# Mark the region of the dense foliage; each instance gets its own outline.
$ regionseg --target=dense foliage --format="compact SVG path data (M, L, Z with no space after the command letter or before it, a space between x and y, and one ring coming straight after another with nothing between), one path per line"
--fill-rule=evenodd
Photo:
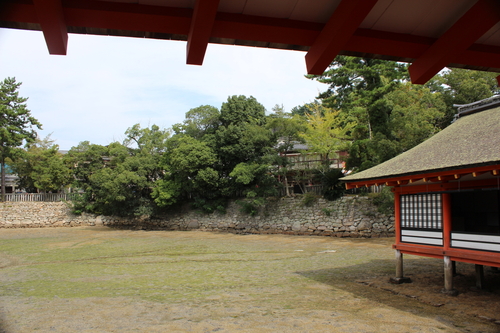
M59 151L59 146L55 144L49 137L42 140L37 138L35 141L26 145L26 149L17 149L12 156L11 162L9 163L14 173L19 176L18 186L29 192L56 192L61 190L71 182L71 169L63 162L63 156Z
M290 195L299 189L305 193L305 187L323 186L322 196L332 201L345 193L340 180L344 170L332 168L334 160L345 156L346 169L355 172L369 168L412 148L447 126L451 121L455 112L454 104L465 104L499 93L495 74L457 69L445 70L424 86L411 85L408 80L407 65L389 61L339 56L322 75L308 77L326 84L326 89L315 101L293 108L290 113L277 104L269 115L255 97L231 96L218 108L207 105L188 110L182 123L174 124L171 129L162 129L155 125L143 129L138 123L126 130L124 142L114 142L106 146L82 142L63 156L50 138L38 140L33 128L41 126L30 114L23 99L16 94L20 84L8 78L0 86L0 155L2 164L8 156L10 164L19 177L19 185L29 192L54 192L69 187L82 193L74 203L74 211L110 215L149 216L188 202L204 212L224 211L227 200L236 198L244 211L253 215L267 199L280 193ZM389 208L391 194L384 192L379 199L383 209ZM298 160L290 158L301 154L305 157ZM318 198L315 193L305 198ZM25 149L18 148L22 143L26 143ZM305 152L296 147L308 147Z
M19 96L19 88L22 84L17 82L15 78L6 78L0 84L0 157L1 179L1 201L4 201L5 191L5 160L12 157L16 149L26 142L32 142L36 137L35 127L41 129L41 124L31 115L31 111L27 107L26 103L27 99Z
M186 122L174 126L176 133L170 141L169 150L163 155L161 164L165 171L164 177L158 182L159 186L154 189L153 196L156 204L161 207L170 206L180 200L192 199L196 207L208 212L219 210L223 211L226 199L243 196L257 203L264 197L276 194L277 180L268 173L276 154L273 149L276 145L276 138L266 126L265 108L254 97L232 96L221 107L220 113L216 108L206 106L188 111Z
M322 106L338 110L339 117L356 124L350 132L352 140L346 165L347 169L361 171L385 161L415 146L450 124L456 111L454 104L465 104L489 97L499 92L495 73L480 72L460 69L448 69L439 74L424 86L413 85L408 82L407 64L381 60L338 56L322 75L308 77L328 85L327 90L318 96ZM296 108L295 112L300 112L304 108Z

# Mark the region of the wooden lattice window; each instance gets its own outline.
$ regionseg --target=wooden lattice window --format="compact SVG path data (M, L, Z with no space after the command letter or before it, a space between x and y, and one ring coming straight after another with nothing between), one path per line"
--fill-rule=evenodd
M442 230L442 205L441 194L425 193L427 194L422 194L402 195L401 198L400 216L401 222L401 228L433 230Z

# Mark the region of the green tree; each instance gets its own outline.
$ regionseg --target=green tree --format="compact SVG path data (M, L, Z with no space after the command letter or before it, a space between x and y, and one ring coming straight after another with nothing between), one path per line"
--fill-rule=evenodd
M19 186L30 192L57 192L71 183L71 171L63 160L63 156L59 151L59 146L52 141L49 136L44 139L36 139L35 142L28 144L25 150L19 150L14 156L14 160L12 166L14 171L19 178Z
M274 158L269 158L268 162L270 166L268 170L273 172L282 182L285 187L286 193L289 197L290 193L290 190L288 182L288 171L291 165L291 163L286 156L286 153L291 151L297 143L304 143L301 133L305 132L307 128L305 117L298 114L287 113L282 106L276 105L273 109L274 112L268 116L266 128L270 130L272 134L272 141L276 142Z
M155 163L151 163L151 159L143 156L133 156L127 155L128 148L116 142L109 145L108 147L110 162L109 167L98 170L90 176L90 181L92 197L92 212L107 215L132 216L150 215L155 211L151 201L151 188L154 184L149 180L150 175L157 166Z
M294 116L300 116L304 117L307 113L309 113L311 108L314 108L315 105L319 105L321 104L317 99L312 102L297 106L291 109L291 114ZM309 77L312 78L313 76Z
M278 141L277 149L278 153L289 151L295 143L304 141L300 134L306 130L306 122L305 117L299 116L300 115L285 112L283 106L276 105L273 109L273 113L267 117L266 128L272 132L273 140Z
M376 133L389 134L388 124L390 115L390 110L381 98L408 80L407 65L392 61L344 56L338 56L321 76L307 76L328 85L327 90L318 96L326 107L342 111L352 117L356 117L359 128L358 132L366 132L366 138L370 138Z
M217 197L220 193L220 183L219 174L213 168L217 161L217 157L211 147L206 143L189 136L176 137L175 145L162 157L162 165L166 172L164 178L160 180L152 195L156 203L161 207L169 206L181 199L186 199L190 196L195 198L204 197L211 199Z
M218 128L220 121L219 122L220 113L218 109L212 106L207 105L203 105L192 109L186 113L185 118L186 118L182 124L176 124L172 127L177 134L182 133L198 139L200 139L209 134L214 134L215 130Z
M195 206L207 212L224 209L223 201L240 196L257 197L267 196L275 190L276 180L269 176L270 164L270 156L276 157L273 150L276 144L271 130L266 127L265 109L254 97L232 96L222 106L216 119L216 109L196 108L187 113L188 119L175 129L176 134L168 142L168 151L163 155L161 164L165 172L163 178L156 183L152 195L158 206L170 206L180 201L190 198ZM193 122L193 112L197 115L196 122ZM189 126L197 124L188 131Z
M13 149L20 146L25 142L33 142L37 138L35 127L41 130L41 125L38 120L31 116L31 112L27 107L27 98L20 97L18 90L21 84L16 82L15 78L6 78L0 85L0 155L1 177L1 201L5 200L5 161L7 157L11 157Z
M388 94L384 97L391 110L390 122L391 136L399 144L399 152L403 152L408 150L419 144L441 130L439 126L441 119L445 116L446 105L440 93L432 93L428 88L417 85L413 85L408 83Z
M313 109L306 115L307 119L307 130L301 136L305 141L310 151L319 154L326 165L332 156L338 157L339 151L348 149L351 139L350 133L356 124L352 122L344 123L339 115L341 111L336 111L316 104Z
M84 190L81 200L75 204L74 211L85 211L99 214L129 216L152 215L158 208L152 196L159 181L164 177L164 171L160 165L161 157L167 150L170 132L153 125L149 128L141 128L139 123L126 130L126 138L123 144L116 142L105 147L84 142L70 150L66 161L73 167L76 180L76 186Z
M153 155L160 155L166 151L167 147L166 143L170 136L170 131L165 129L160 129L160 127L154 124L149 128L141 128L140 124L136 124L131 127L127 129L125 133L126 138L122 144L128 147L133 143L137 146L133 151L147 153Z
M254 161L270 152L274 144L271 131L265 128L266 119L264 106L258 102L254 97L236 96L228 97L228 102L222 104L220 118L220 125L215 133L215 145L214 149L218 157L218 169L222 177L228 177L237 164L244 162L249 162Z
M92 144L88 141L83 141L76 146L71 148L64 157L64 160L71 169L75 180L73 186L86 192L90 190L90 177L96 172L104 167L109 159L108 154L108 148L102 145Z
M440 128L445 128L450 124L458 109L453 105L467 104L475 102L492 96L500 93L497 79L498 73L452 68L444 71L432 79L427 85L432 91L441 93L446 105L446 112L439 124Z
M385 104L390 111L388 121L388 134L377 132L370 138L355 140L350 149L346 165L348 169L361 171L383 162L419 144L436 133L440 130L439 124L445 113L446 106L441 94L432 91L426 87L405 83L384 96L381 102Z

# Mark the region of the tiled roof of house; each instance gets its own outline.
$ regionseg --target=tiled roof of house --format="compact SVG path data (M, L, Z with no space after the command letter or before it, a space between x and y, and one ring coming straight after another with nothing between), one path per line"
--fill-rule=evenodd
M385 162L367 170L347 176L340 180L347 182L353 182L369 180L374 180L434 172L443 171L489 165L500 164L500 109L498 105L493 108L485 110L478 109L475 113L465 106L461 106L465 109L466 115L461 116L451 125L419 145Z

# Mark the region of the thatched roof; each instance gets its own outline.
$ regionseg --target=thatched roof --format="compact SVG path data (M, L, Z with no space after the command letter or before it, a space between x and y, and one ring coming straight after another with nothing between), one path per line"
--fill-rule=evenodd
M500 105L493 108L474 113L470 113L457 119L454 123L419 145L379 165L361 172L342 178L343 182L353 182L391 178L435 172L468 168L489 165L500 164Z

